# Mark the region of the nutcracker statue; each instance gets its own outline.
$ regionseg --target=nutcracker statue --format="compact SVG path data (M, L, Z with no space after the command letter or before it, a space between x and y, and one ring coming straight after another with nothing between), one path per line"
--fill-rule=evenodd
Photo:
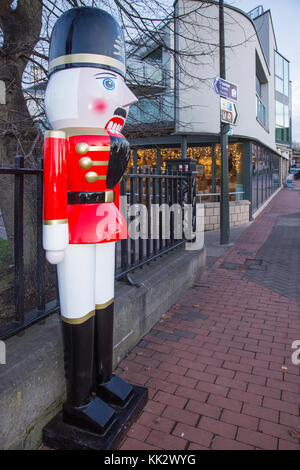
M45 96L46 114L52 130L46 132L44 146L44 199L43 242L47 260L57 266L61 316L63 332L67 386L67 399L62 411L44 430L44 441L59 447L56 441L61 439L66 447L81 448L78 442L84 441L86 436L98 443L95 448L107 448L120 433L120 427L131 420L136 410L146 399L147 392L129 384L112 373L114 290L115 242L128 237L127 226L120 210L120 181L125 171L129 157L129 144L121 133L127 117L130 105L138 101L125 83L125 50L122 30L114 18L104 10L90 7L77 7L67 11L57 20L51 36L49 56L49 79Z

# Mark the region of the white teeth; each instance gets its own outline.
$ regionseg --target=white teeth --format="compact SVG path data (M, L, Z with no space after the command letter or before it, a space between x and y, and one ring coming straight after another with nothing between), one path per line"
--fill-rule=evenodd
M117 127L117 130L120 131L121 127L120 123Z
M108 127L109 129L113 127L113 122L109 122Z
M117 126L116 122L114 125L113 123L112 129L115 130L116 130Z

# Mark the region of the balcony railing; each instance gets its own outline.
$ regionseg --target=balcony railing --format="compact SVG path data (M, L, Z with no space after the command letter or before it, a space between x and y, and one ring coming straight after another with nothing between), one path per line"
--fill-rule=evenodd
M266 115L267 117L266 108L261 99L257 94L256 96L256 110L257 114L256 115L259 122L265 127L267 127L267 122Z
M150 96L152 97L145 97L139 98L139 102L131 107L129 116L127 121L128 125L144 124L151 123L155 123L174 122L174 94L170 92L165 94Z
M140 60L134 59L129 59L126 64L127 68L127 75L126 80L134 85L145 86L149 86L166 87L166 74L161 64L152 63Z

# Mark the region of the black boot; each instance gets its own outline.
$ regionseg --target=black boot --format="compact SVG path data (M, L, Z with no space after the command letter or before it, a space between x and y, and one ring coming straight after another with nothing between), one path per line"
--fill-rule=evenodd
M100 398L91 396L91 390L93 382L94 341L95 319L94 314L90 318L80 323L62 321L65 352L65 363L67 383L67 401L63 407L63 421L79 428L102 434L106 431L113 421L115 413L113 409L105 403Z
M133 387L117 376L112 375L113 355L113 334L114 312L114 303L113 300L101 306L97 305L95 312L95 359L94 382L94 387L96 394L108 403L112 405L116 405L122 407L128 404L133 395Z

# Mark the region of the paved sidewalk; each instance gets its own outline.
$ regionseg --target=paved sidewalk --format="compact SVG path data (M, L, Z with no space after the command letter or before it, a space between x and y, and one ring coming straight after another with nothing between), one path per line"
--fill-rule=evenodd
M300 271L300 193L284 188L278 193L267 207L243 233L235 244L226 251L204 275L163 317L118 367L117 373L129 381L149 388L149 400L141 416L129 430L120 448L124 450L153 449L171 450L222 449L291 449L300 450L300 442L289 433L300 428L299 408L300 386L300 367L292 364L292 342L300 338L300 299L299 295Z

